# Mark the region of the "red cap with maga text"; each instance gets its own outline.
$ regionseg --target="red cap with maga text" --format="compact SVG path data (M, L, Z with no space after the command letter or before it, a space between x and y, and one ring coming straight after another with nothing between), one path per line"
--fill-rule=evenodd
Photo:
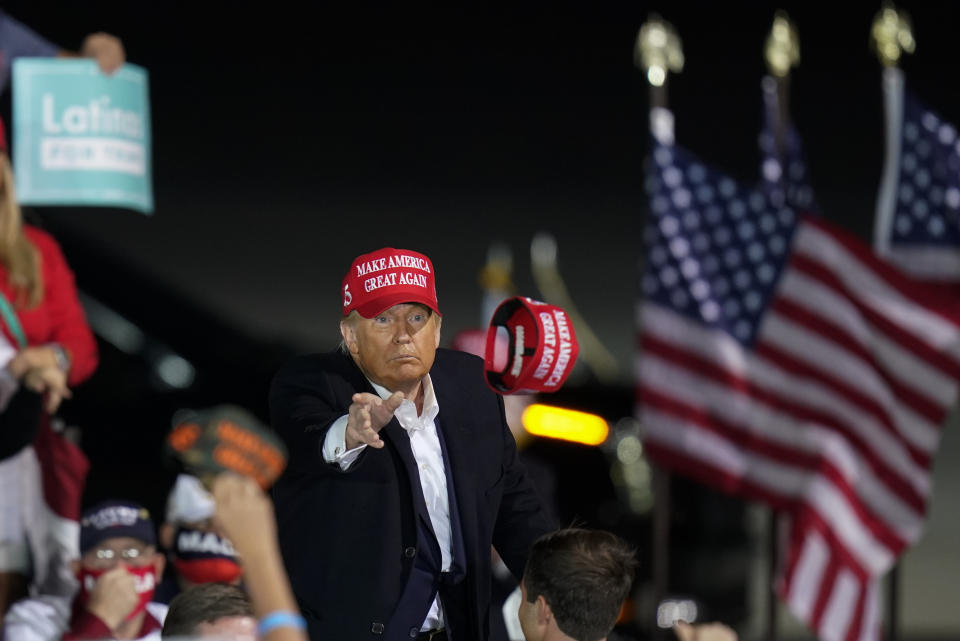
M559 307L524 297L514 297L503 302L493 314L488 331L485 355L485 370L488 384L497 393L504 394L558 391L572 370L579 352L579 348L572 323L564 310ZM502 327L507 330L509 342L506 360L498 356L498 330Z
M353 262L342 283L343 315L347 315L355 310L364 318L372 318L394 305L405 303L421 303L439 314L433 266L429 258L421 253L404 249L384 248L373 252L359 256Z

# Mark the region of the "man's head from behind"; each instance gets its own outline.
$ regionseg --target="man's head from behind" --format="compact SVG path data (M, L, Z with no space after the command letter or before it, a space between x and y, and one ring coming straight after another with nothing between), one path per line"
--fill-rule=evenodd
M523 596L519 610L520 622L527 641L551 641L557 639L573 639L577 641L598 641L605 638L613 628L623 603L629 593L637 566L634 550L623 540L609 532L570 528L547 534L534 542L521 583Z
M441 321L437 301L432 263L426 256L409 250L386 248L356 258L343 280L342 288L344 317L341 323L341 334L344 347L367 377L392 391L402 391L417 384L431 368L439 342Z
M162 630L162 638L183 637L207 637L228 638L237 641L255 641L257 622L253 614L250 602L244 592L238 586L216 583L206 583L194 587L181 593L171 601Z

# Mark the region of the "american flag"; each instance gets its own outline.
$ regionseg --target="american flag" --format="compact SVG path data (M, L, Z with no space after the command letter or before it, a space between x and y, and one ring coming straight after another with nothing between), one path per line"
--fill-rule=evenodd
M960 373L960 304L946 304L878 258L862 243L818 219L801 216L787 205L776 207L761 189L745 189L671 143L655 142L647 181L651 213L645 228L645 263L638 314L642 351L637 360L638 406L648 454L668 468L729 492L766 502L791 517L789 544L778 589L791 611L827 641L880 639L878 579L921 533L930 491L931 464L946 413L955 401Z
M807 166L799 133L790 123L782 123L785 111L781 104L777 80L771 76L765 76L761 82L764 105L763 127L758 138L762 158L761 163L761 187L773 207L789 206L807 212L818 211L813 189L809 181ZM780 150L777 144L777 133L783 128L783 140Z
M886 69L884 77L884 88L887 116L887 157L878 202L876 221L876 245L879 252L912 276L933 282L960 284L960 138L955 127L926 106L905 88L903 74L899 69Z

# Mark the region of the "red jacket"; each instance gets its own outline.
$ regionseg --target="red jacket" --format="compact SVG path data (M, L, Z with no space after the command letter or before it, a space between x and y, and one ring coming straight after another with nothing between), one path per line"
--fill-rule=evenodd
M35 246L40 255L44 290L42 299L38 305L29 309L16 306L16 293L11 285L7 268L0 263L0 291L15 308L29 346L37 346L53 342L60 344L69 354L71 361L68 384L75 385L89 378L96 368L98 361L97 346L78 300L73 274L66 262L58 244L49 233L25 224L24 230L27 237ZM5 323L0 323L3 333L13 346L18 345L15 338Z

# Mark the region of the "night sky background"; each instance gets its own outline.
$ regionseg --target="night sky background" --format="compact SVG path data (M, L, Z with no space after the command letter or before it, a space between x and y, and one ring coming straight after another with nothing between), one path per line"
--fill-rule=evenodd
M558 239L560 267L575 303L620 364L619 402L630 412L636 290L646 203L642 178L648 145L648 85L632 59L638 26L654 11L673 24L683 40L687 68L668 83L678 142L747 184L758 180L763 45L776 9L786 8L800 32L802 62L791 78L792 117L805 145L812 185L825 216L869 241L883 157L882 69L869 47L869 29L880 2L468 3L303 3L59 2L3 1L3 9L62 47L77 49L84 35L100 29L122 37L129 60L150 71L156 212L150 218L130 211L89 208L46 208L35 212L63 242L82 289L112 293L114 307L123 311L123 296L157 298L155 309L139 303L139 317L169 318L160 337L177 348L199 325L194 312L255 340L301 352L331 348L338 337L341 278L354 256L388 245L425 252L434 261L446 340L460 330L481 325L481 290L476 279L491 242L504 241L513 249L518 293L539 297L529 268L529 244L536 231L549 231ZM959 524L949 494L960 490L960 477L948 462L960 455L954 428L937 463L942 494L933 504L930 533L905 566L905 609L919 625L955 637L960 627L955 605L955 546ZM949 121L960 123L957 34L960 3L903 3L912 17L918 52L903 62L908 87ZM129 420L151 413L161 426L177 403L209 403L214 390L154 405L103 379L116 407L101 403L103 449L86 441L94 467L87 494L116 492L116 476L95 476L106 468L131 479L144 475L138 461L125 461L115 453L143 446ZM222 365L242 367L241 343L196 331ZM247 387L231 393L262 406L274 363L266 359ZM160 445L163 426L144 429L152 449ZM187 311L169 307L166 293L191 304ZM102 257L104 268L79 268L92 255ZM0 99L0 112L9 117L9 94ZM164 489L157 486L150 501L161 505Z
M69 3L5 2L6 10L64 47L77 48L85 33L100 29L122 36L130 60L149 69L153 112L155 216L146 217L124 210L52 209L42 212L54 225L74 230L107 253L148 274L254 336L287 341L301 349L327 348L337 336L340 279L353 256L386 245L419 249L435 261L446 336L481 323L477 275L491 241L504 240L514 251L519 292L539 297L529 270L529 241L539 229L558 238L560 266L576 304L620 361L624 383L629 380L634 339L633 311L641 227L646 205L642 179L647 142L647 84L632 62L634 39L642 20L655 11L675 25L684 42L687 67L669 86L679 142L748 183L757 179L763 44L776 7L786 8L799 28L803 62L792 78L792 114L806 145L814 188L827 217L868 238L882 161L882 109L879 65L868 46L869 27L879 3L612 3L384 4ZM960 8L949 2L909 5L919 50L904 63L908 84L945 117L960 121L960 96L953 81L954 25Z

